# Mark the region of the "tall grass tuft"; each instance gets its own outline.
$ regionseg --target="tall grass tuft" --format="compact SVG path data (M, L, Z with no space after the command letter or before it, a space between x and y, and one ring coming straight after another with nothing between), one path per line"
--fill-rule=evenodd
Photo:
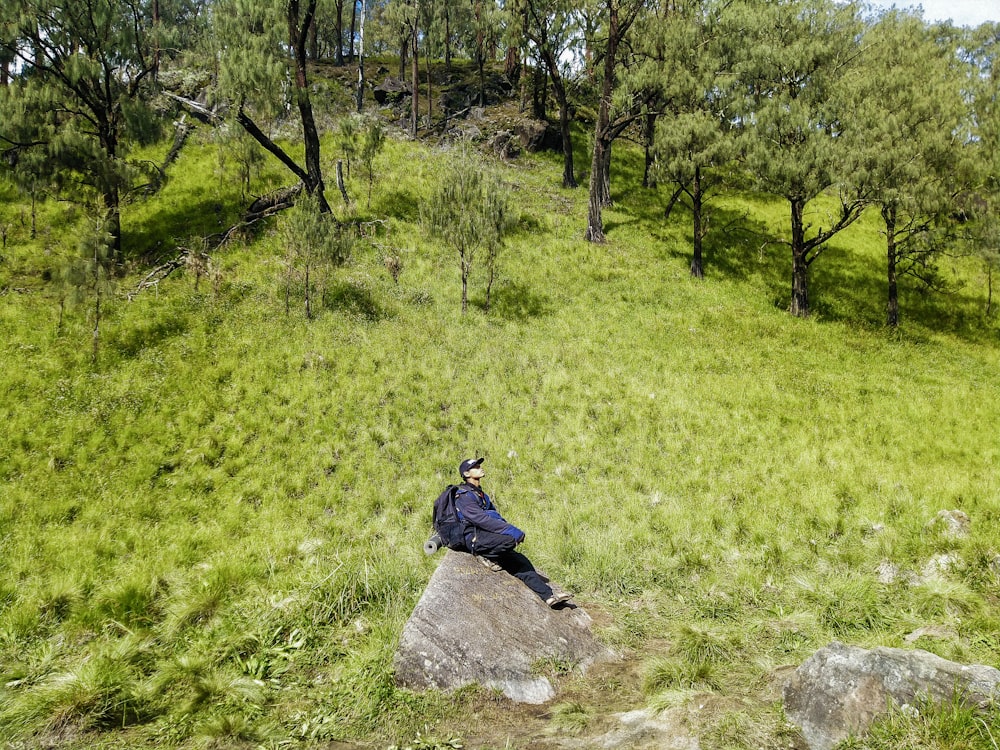
M148 717L150 710L142 689L142 664L148 644L132 639L124 639L112 645L96 651L72 667L52 673L38 681L30 690L14 691L0 711L1 724L30 732L58 730L68 727L84 730L88 729L121 727Z
M677 658L660 658L654 659L646 665L643 680L643 691L648 696L659 695L691 690L715 690L721 685L721 676L717 665L706 661L689 661Z
M207 657L189 654L184 654L161 666L148 684L149 693L161 703L179 706L182 713L194 713L204 707L230 707L246 705L259 706L264 702L265 690L262 682L241 674L229 667L214 665Z
M820 622L838 636L877 631L885 628L892 623L892 608L888 606L878 586L871 577L851 572L826 576L819 582L798 579L801 585L818 610Z
M213 715L198 725L195 731L195 736L199 746L206 748L218 748L231 747L235 744L248 743L261 743L268 733L255 725L253 721L247 717L236 714L226 713L218 715Z
M568 701L556 704L551 710L551 722L554 728L571 733L577 733L586 729L593 718L593 711L578 701Z
M685 623L678 628L674 638L671 651L687 662L697 664L705 663L710 664L720 664L730 660L735 655L736 649L730 637L720 633L713 629L692 624Z

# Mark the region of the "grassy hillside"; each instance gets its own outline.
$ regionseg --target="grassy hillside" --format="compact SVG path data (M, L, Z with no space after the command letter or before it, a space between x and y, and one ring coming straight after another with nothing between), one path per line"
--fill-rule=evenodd
M483 278L474 273L471 312L460 315L458 262L419 229L419 207L440 174L440 148L393 138L381 158L370 210L359 168L349 183L357 206L336 212L373 229L344 267L321 274L319 315L304 319L300 279L288 290L281 221L215 253L212 279L181 272L126 300L156 255L234 220L241 203L234 161L220 167L218 147L196 139L183 153L162 193L125 211L125 241L147 258L120 281L106 311L98 366L90 363L90 306L62 306L58 274L83 220L46 203L39 238L28 238L24 202L7 189L0 209L10 235L0 270L0 387L4 428L0 433L0 734L12 747L297 746L337 739L380 748L421 736L462 737L470 747L524 747L539 731L578 732L607 711L687 701L705 693L733 699L696 729L705 748L788 746L788 731L769 687L776 668L801 661L832 638L863 645L915 645L961 661L1000 664L1000 484L996 435L1000 406L996 321L984 319L975 268L955 266L966 286L949 298L904 289L902 331L883 331L878 226L868 218L837 239L812 273L815 317L800 321L785 313L790 275L788 250L767 241L786 221L782 204L751 196L727 197L715 215L704 283L689 279L686 215L661 220L663 196L636 188L639 160L625 154L613 177L618 206L605 215L611 244L598 247L582 242L587 193L560 191L558 158L528 155L502 168L522 217L503 254L491 312L482 311ZM438 561L422 554L432 502L464 456L486 455L487 483L507 517L528 532L527 553L596 615L602 637L626 655L623 669L600 680L561 676L565 702L543 711L513 706L485 690L463 690L457 698L397 690L390 665L398 634ZM941 510L962 510L971 520L967 538L953 538L935 517ZM281 183L283 176L264 167L254 178L254 193ZM385 269L386 254L403 262L398 284Z

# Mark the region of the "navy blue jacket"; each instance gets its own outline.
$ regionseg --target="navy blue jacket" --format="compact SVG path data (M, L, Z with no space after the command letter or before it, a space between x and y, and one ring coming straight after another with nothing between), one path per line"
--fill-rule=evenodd
M511 536L519 543L524 540L525 534L515 526L509 523L499 514L488 495L480 489L468 483L464 483L459 486L455 496L455 504L457 515L465 524L465 535L466 543L469 549L473 549L473 540L478 529Z

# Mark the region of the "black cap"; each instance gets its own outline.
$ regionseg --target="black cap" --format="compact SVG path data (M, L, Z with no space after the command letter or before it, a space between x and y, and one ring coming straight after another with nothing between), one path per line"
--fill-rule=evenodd
M485 458L476 458L474 459L467 459L462 461L459 466L459 473L464 478L466 473L473 468L480 466L483 462Z

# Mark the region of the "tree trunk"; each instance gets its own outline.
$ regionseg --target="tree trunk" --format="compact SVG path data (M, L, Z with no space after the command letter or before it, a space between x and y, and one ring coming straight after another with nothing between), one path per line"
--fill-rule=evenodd
M608 134L607 120L608 114L602 104L601 108L605 122L602 128L602 118L599 114L596 130L589 187L588 225L585 236L588 241L602 243L607 241L603 231L602 209L610 204L610 193L608 167L610 161L611 143Z
M487 98L486 99L485 68L484 54L477 54L477 59L478 65L480 90L479 95L479 107L485 107Z
M647 112L644 125L644 140L645 162L643 180L642 184L644 188L655 188L657 184L656 176L653 172L653 167L655 160L654 140L657 115L654 113Z
M415 11L415 15L411 38L411 67L412 85L411 108L411 137L416 138L418 131L419 101L419 68L418 61L419 37L416 18L420 15L418 7Z
M120 198L118 187L115 185L108 188L103 195L104 206L107 211L108 231L112 239L111 244L111 261L116 265L122 262Z
M343 166L343 160L338 159L336 163L336 176L337 184L345 204L345 206L351 206L344 179Z
M460 255L461 273L461 282L462 286L461 295L461 308L463 316L467 311L468 304L467 299L467 286L470 269L465 252L461 251Z
M343 41L343 10L344 0L336 0L335 7L335 27L334 29L336 37L335 62L338 67L344 66Z
M99 284L98 280L95 292L95 316L94 327L92 333L92 364L96 369L99 359L99 343L100 331L101 309L101 297Z
M678 184L678 187L673 192L666 205L664 212L664 221L669 221L670 216L674 207L685 189L685 184Z
M117 176L113 173L103 177L101 189L103 204L107 214L108 231L112 239L111 246L111 263L117 266L122 260L121 228L120 209L120 193ZM115 163L117 156L117 135L113 122L103 113L99 113L98 125L99 141L109 163Z
M320 139L314 117L309 92L306 62L306 47L309 29L314 23L317 0L308 0L305 15L300 24L298 0L291 0L288 7L288 18L290 37L294 45L296 98L303 127L303 137L305 150L306 174L305 186L308 194L316 196L321 213L329 213L331 210L324 193L325 188L322 175Z
M359 41L358 66L358 80L357 99L356 103L357 107L357 111L360 115L363 109L363 100L365 79L364 64L364 40L365 26L366 4L365 0L360 0L361 4L360 30Z
M597 184L604 179L603 172L605 161L603 149L605 144L598 138L595 139L590 178L588 210L588 224L585 237L588 241L595 243L604 243L606 239L603 229L601 191Z
M308 46L310 59L314 60L318 60L320 56L319 47L318 25L315 23L311 23L308 33Z
M542 120L546 120L546 89L548 72L546 67L537 63L534 69L532 97L533 113L534 119Z
M153 35L153 42L154 46L151 76L153 81L157 82L161 54L159 38L160 16L160 5L159 0L153 0L151 9L152 15L152 23L154 31Z
M544 61L550 77L559 107L559 121L564 161L563 188L574 188L578 186L575 175L568 97L563 79L559 71L557 62L550 50L544 54Z
M608 170L610 160L611 144L610 109L615 77L615 66L619 36L619 26L618 7L616 2L608 2L609 17L607 49L605 55L605 68L595 130L594 148L589 188L588 224L585 236L588 241L602 243L607 241L603 231L602 208L610 204L610 190Z
M310 290L310 263L305 263L305 290L304 294L305 300L305 311L307 321L312 319L311 299Z
M445 38L444 37L445 51L445 66L446 74L450 77L452 70L451 37L450 22L450 5L445 1L444 8Z
M349 59L352 63L355 59L355 46L354 42L355 38L355 31L357 27L358 4L358 0L352 0L352 5L351 20L349 42Z
M987 271L986 275L987 283L987 297L985 309L985 313L988 317L991 313L992 305L992 275L993 265L987 260Z
M563 188L578 188L574 173L574 161L568 101L565 90L560 87L556 94L559 100L560 114L560 128L564 160Z
M523 113L527 110L528 96L529 70L529 57L526 44L522 54L522 65L520 81L520 93L519 112Z
M613 143L613 139L609 135L604 152L604 158L603 177L601 185L601 203L602 207L611 207L613 203L610 190L610 185Z
M898 276L897 272L898 260L897 244L895 228L896 224L896 209L890 206L883 206L882 213L886 229L887 255L887 307L886 326L894 328L898 327L899 319L898 286Z
M483 29L483 0L473 0L474 21L476 26L476 47L475 51L480 85L479 100L479 106L483 107L486 103L485 82L484 66L486 53L485 50L485 37Z
M425 67L427 83L427 120L429 127L433 120L433 100L431 68L431 56L429 47L425 56Z
M485 293L484 311L489 314L491 302L491 292L495 277L496 257L495 250L491 255L488 261L487 278L487 283Z
M800 199L794 199L790 201L791 213L792 256L793 263L792 272L792 297L790 307L790 313L797 317L805 318L809 315L808 292L808 264L804 233L803 217L804 201Z
M519 84L521 65L520 64L520 48L516 46L512 45L507 47L504 66L506 78L513 88Z
M703 241L704 232L702 220L702 210L703 198L700 175L700 167L696 166L693 180L691 193L693 214L693 252L690 273L692 277L699 279L704 278L703 259Z

